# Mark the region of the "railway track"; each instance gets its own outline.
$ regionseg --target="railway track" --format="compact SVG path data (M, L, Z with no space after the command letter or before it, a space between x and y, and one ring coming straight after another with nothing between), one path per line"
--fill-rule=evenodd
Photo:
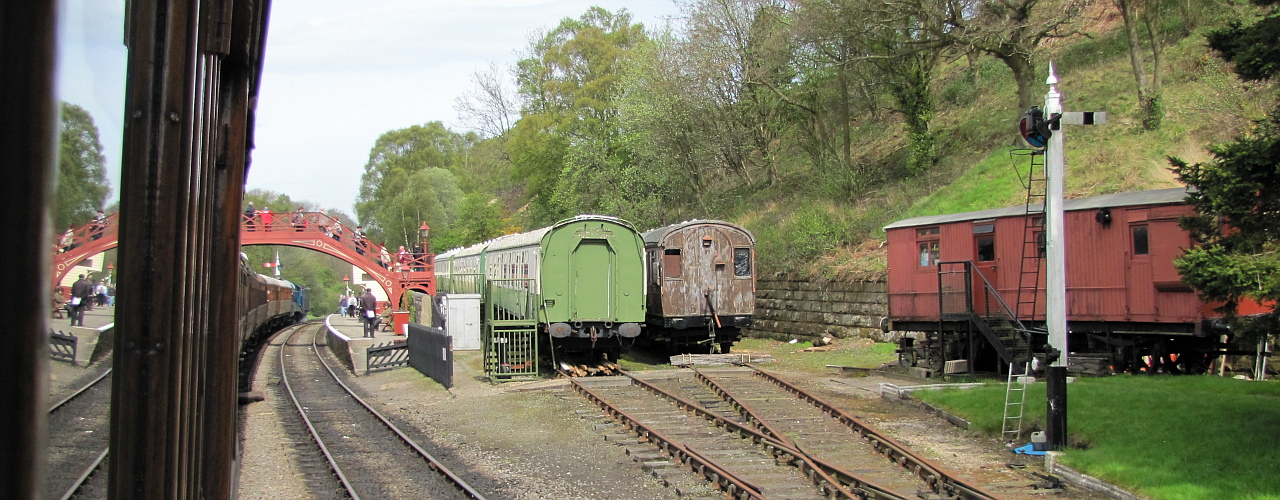
M306 326L286 333L278 356L283 384L312 442L316 445L346 497L354 499L366 498L483 499L484 497L358 396L342 381L321 355L315 341L321 326ZM293 342L294 334L311 329L311 340Z
M91 498L106 498L105 475L96 473L105 465L109 443L109 423L111 395L110 384L111 371L109 367L49 408L48 415L49 428L48 463L44 497L50 499Z
M735 499L792 498L864 498L885 499L932 498L991 499L995 497L956 478L849 415L786 382L753 369L695 371L694 376L647 381L625 372L630 385L592 388L570 376L572 387L603 409L605 413L666 453L672 464L690 468Z

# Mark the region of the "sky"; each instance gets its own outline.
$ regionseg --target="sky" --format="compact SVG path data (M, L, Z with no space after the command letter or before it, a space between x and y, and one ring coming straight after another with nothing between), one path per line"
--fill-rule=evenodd
M564 17L577 18L594 4L614 12L625 7L636 21L655 29L681 12L673 0L362 0L272 0L263 76L258 102L255 143L246 189L266 189L351 214L368 154L379 134L437 120L456 131L465 130L454 109L456 99L473 87L472 74L487 70L492 62L510 68L528 45L529 36L555 27ZM124 0L60 0L58 91L61 99L85 107L97 121L113 189L107 204L118 198L126 52L122 42Z

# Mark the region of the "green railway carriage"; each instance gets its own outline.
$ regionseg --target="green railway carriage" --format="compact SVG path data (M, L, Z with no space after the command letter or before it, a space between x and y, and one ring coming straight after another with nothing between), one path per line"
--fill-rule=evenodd
M556 351L566 353L591 351L615 354L641 334L646 312L646 268L644 262L643 239L630 223L615 217L595 215L581 215L535 231L504 236L470 247L448 251L436 257L438 283L443 293L482 293L485 328L520 321L537 322L539 332L553 339Z

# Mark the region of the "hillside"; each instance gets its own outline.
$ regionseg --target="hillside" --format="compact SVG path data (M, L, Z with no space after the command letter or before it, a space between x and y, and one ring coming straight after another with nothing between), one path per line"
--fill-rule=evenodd
M938 165L920 177L887 181L861 190L849 189L846 198L811 196L812 190L795 188L813 180L797 179L757 194L734 219L750 228L758 237L762 273L795 273L817 279L880 279L884 273L883 225L913 216L971 211L1022 204L1026 195L1017 173L1026 171L1026 157L1017 155L1016 92L1008 67L988 55L969 60L962 57L945 63L934 84L939 109L931 125L940 152ZM1101 2L1088 9L1082 35L1056 41L1038 54L1039 73L1047 75L1047 60L1055 62L1065 109L1075 111L1106 111L1109 122L1099 127L1074 127L1066 131L1067 196L1071 198L1177 186L1177 182L1168 169L1168 155L1194 162L1208 159L1206 145L1230 140L1245 131L1275 103L1275 85L1244 84L1207 48L1203 32L1213 27L1202 25L1186 36L1170 42L1163 52L1165 117L1159 130L1145 132L1135 118L1137 98L1120 17L1110 2ZM900 125L891 117L861 125L856 142L864 163L888 162L904 144ZM1222 13L1214 24L1241 13Z

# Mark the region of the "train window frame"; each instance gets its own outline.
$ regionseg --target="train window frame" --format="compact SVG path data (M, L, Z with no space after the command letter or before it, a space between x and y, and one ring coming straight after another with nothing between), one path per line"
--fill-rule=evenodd
M734 278L741 279L749 279L752 274L751 272L753 264L751 254L751 249L748 247L735 247L733 251L734 261ZM739 261L739 257L742 256L745 263ZM739 274L740 270L743 274Z
M975 235L975 261L981 263L994 262L996 259L996 251L995 238L993 232Z
M663 276L663 280L683 280L682 267L682 249L678 248L667 248L663 250L662 260Z
M932 227L918 228L916 231L916 240L919 258L917 259L918 269L925 269L935 267L938 263L940 259L940 226L930 226Z
M924 268L933 267L937 265L940 259L940 241L935 239L933 240L923 240L918 242L918 248L920 251L920 258L918 263L920 268Z
M1130 239L1132 255L1136 256L1145 256L1150 255L1150 230L1148 224L1134 224L1130 226Z

